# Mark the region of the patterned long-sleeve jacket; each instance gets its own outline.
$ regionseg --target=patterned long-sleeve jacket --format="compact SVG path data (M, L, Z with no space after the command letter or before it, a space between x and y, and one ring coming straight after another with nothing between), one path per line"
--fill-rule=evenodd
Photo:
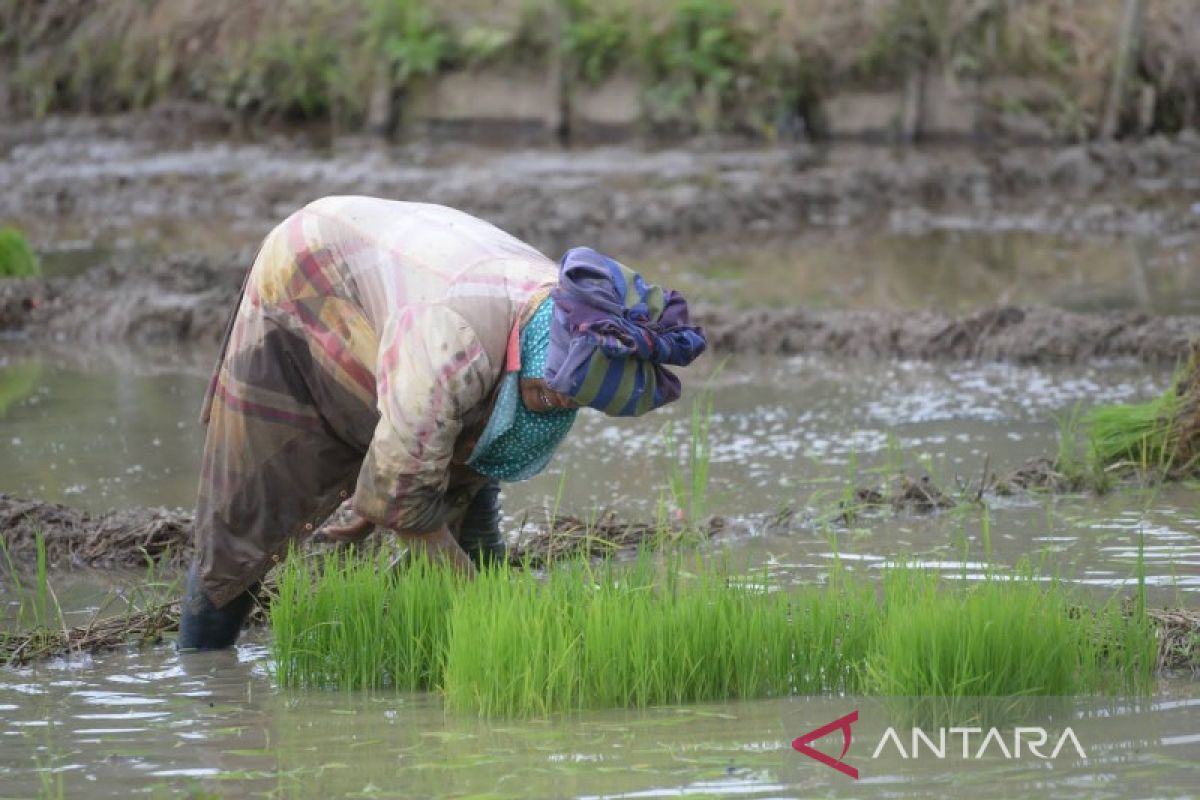
M268 235L248 278L224 358L254 344L237 320L256 315L304 340L311 366L377 414L354 492L355 511L377 524L398 530L429 531L443 524L447 513L445 495L451 464L464 462L471 444L463 432L483 427L488 410L488 397L505 371L519 368L518 320L533 298L556 280L557 266L532 247L480 219L446 207L352 196L320 198L288 218ZM231 390L217 372L206 408L216 393L227 406ZM302 415L310 412L302 408L282 410Z

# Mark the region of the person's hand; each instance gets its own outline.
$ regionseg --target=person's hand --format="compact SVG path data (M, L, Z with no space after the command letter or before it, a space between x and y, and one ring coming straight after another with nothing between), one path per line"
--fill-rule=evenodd
M344 525L328 525L321 529L322 536L331 541L338 543L349 544L361 542L372 532L374 525L369 521L357 514L352 512L352 519Z
M397 531L397 536L405 542L414 556L427 558L431 563L443 563L448 565L464 577L474 578L476 571L474 566L465 552L457 542L446 525L435 531L426 533L407 532Z

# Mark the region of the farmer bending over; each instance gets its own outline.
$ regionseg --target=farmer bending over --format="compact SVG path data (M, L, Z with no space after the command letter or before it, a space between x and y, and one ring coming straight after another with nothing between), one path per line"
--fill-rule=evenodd
M649 285L626 267L586 247L569 250L558 267L530 246L483 221L447 207L360 197L328 197L309 204L269 233L247 278L200 416L207 426L195 525L195 559L188 575L178 641L181 650L231 647L252 604L252 592L265 573L351 496L355 522L328 530L332 539L359 540L376 525L392 530L413 549L469 575L484 559L505 557L499 526L498 482L524 480L544 469L583 405L619 416L639 415L679 397L679 381L664 365L687 365L705 349L704 333L688 323L687 304L677 293Z

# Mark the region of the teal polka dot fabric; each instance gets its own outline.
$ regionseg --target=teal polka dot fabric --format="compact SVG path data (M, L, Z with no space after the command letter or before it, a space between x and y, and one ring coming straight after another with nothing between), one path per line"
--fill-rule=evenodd
M467 464L483 475L507 482L529 479L544 469L575 420L577 409L557 409L540 413L531 412L522 402L519 389L519 378L543 378L549 342L549 334L554 302L548 298L539 307L520 333L521 370L504 375L491 416Z

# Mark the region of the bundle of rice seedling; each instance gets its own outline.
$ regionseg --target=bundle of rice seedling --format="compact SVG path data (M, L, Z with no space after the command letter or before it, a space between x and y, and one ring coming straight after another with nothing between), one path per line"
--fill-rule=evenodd
M1176 476L1195 472L1200 463L1200 345L1193 345L1189 359L1164 393L1148 402L1139 404L1121 404L1097 408L1090 412L1085 421L1089 436L1092 456L1098 467L1105 468L1116 465L1126 465L1159 470L1165 474Z

